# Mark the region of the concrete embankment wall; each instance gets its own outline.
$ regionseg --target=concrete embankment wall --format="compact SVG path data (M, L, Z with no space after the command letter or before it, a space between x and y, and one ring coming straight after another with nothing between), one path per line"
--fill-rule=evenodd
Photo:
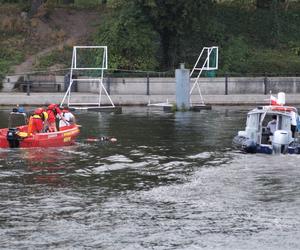
M249 78L243 77L219 77L215 78L200 78L199 85L206 104L224 104L228 105L247 104L258 104L265 103L270 92L275 95L279 92L285 92L287 96L287 102L295 104L300 103L300 77L253 77ZM109 92L114 103L118 105L145 105L149 103L166 102L175 102L175 78L148 78L104 78L104 85ZM46 91L40 93L30 92L29 97L26 92L26 88L20 89L16 92L14 85L13 76L9 81L5 81L3 90L0 94L0 104L4 105L27 104L25 105L46 104L52 102L59 103L63 98L65 86L63 76L55 76L55 83L49 81L49 84L55 84L60 86L54 89L61 91L52 92ZM97 82L78 82L76 88L76 92L72 92L71 102L97 102L99 90ZM193 103L200 102L199 93L197 86L193 90L192 99ZM103 104L108 104L109 101L104 95L102 99ZM195 79L190 79L191 87L193 86ZM48 82L43 82L40 86L45 86Z

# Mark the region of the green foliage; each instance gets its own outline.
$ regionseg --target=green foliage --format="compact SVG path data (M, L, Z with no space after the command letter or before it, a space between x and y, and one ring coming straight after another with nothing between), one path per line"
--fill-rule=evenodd
M106 20L105 24L103 25L95 37L96 44L106 46L108 47L109 68L118 69L152 70L156 68L157 64L157 61L155 57L158 46L156 42L158 40L157 35L151 28L151 26L147 23L145 19L141 18L139 11L136 11L132 3L123 3L127 7L123 6L119 11L115 11L113 16L109 16ZM110 7L115 7L111 1ZM117 2L113 3L117 5Z
M247 68L246 64L249 57L249 49L248 44L242 36L238 37L234 37L230 38L227 44L220 52L220 58L222 58L220 65L222 69L222 71L227 72L233 72L246 73L247 69Z
M143 44L147 44L147 48L151 47L152 54L146 55L151 58L155 57L159 63L161 69L168 69L173 68L178 65L182 57L186 55L185 46L187 38L194 34L193 28L201 26L202 34L207 32L206 26L210 22L208 17L212 4L211 0L198 1L190 0L181 0L175 1L171 0L161 1L150 0L146 1L138 0L108 0L107 5L114 14L109 17L108 25L104 29L102 28L100 36L108 38L114 41L115 38L111 39L112 36L122 38L126 36L123 42L113 46L118 48L117 54L115 56L117 60L123 60L132 61L128 52L129 43L134 45L137 38ZM142 59L138 64L144 63ZM121 49L120 46L124 46L124 50ZM138 47L131 51L140 49Z
M177 107L176 104L172 104L171 108L171 112L176 112L177 111Z
M75 6L82 7L93 7L98 5L104 3L104 0L75 0L74 2Z
M299 26L300 18L299 10L297 8L286 11L278 9L274 10L256 9L245 9L232 5L223 5L221 4L217 6L216 17L218 23L222 25L224 29L221 42L227 43L227 39L233 36L241 36L247 38L247 42L253 45L267 47L265 48L280 46L291 41L299 40L300 32Z
M291 41L292 42L288 42L288 47L289 49L294 55L299 56L300 56L300 40L299 42L295 42Z
M300 67L300 60L299 55L293 54L293 50L284 50L279 53L277 49L254 48L253 46L251 49L246 41L243 38L239 37L237 38L233 38L229 41L229 45L222 50L220 57L224 59L221 60L221 68L218 72L218 74L225 74L226 72L233 73L237 75L250 74L255 74L262 75L266 73L271 74L298 74Z
M255 72L259 74L263 74L265 72L269 74L276 74L280 73L291 74L298 74L300 67L300 60L299 56L293 55L291 51L285 50L278 53L278 50L270 49L266 49L262 50L258 48L257 50L253 50L247 62L247 73Z
M23 54L19 51L17 51L12 48L8 48L0 47L0 56L1 60L8 61L10 61L12 63L16 63L23 59Z
M186 40L194 34L193 28L201 26L202 30L209 22L209 18L210 10L213 6L211 0L196 1L192 0L179 0L175 1L171 0L162 1L150 0L147 1L133 0L136 6L150 23L152 25L152 29L158 33L160 37L161 57L161 67L174 68L180 61L177 56L183 48L182 41Z
M59 65L62 67L70 67L70 61L72 57L72 48L69 47L65 47L61 50L55 50L48 54L40 57L39 56L38 60L34 66L35 69L38 70L44 70L54 65Z
M4 74L8 73L9 69L10 66L20 63L24 59L24 55L21 51L17 51L13 49L9 48L2 48L4 47L0 48L0 71L3 75Z
M219 75L228 72L238 73L240 75L247 73L251 73L260 74L266 72L273 73L298 73L300 58L298 55L300 44L300 31L299 27L300 19L299 10L296 8L286 11L279 9L264 9L240 8L239 6L227 4L221 4L217 6L216 22L220 24L219 28L221 37L218 37L218 44L220 47L220 70L216 71Z
M11 48L8 48L0 47L0 83L2 83L2 81L9 71L10 67L21 62L24 58L24 55L19 51L17 51Z
M23 0L0 0L0 4L5 4L6 3L10 4L19 3L25 2L25 0L21 1Z
M290 2L288 8L283 4L274 4L283 1L271 1L266 8L261 5L257 7L257 0L231 0L221 1L205 0L201 1L189 0L163 0L75 0L71 7L89 8L93 6L108 6L102 11L107 14L97 33L89 44L108 45L109 68L135 70L172 70L182 62L189 68L193 66L203 46L219 46L219 70L215 73L219 75L227 72L238 74L273 72L280 73L294 73L299 74L300 52L300 31L299 27L300 19L300 6L299 1ZM19 17L21 6L30 6L30 1L22 0L0 0L0 3L5 3L6 7L2 6L2 13L10 14L0 19L0 26L2 38L0 53L0 74L5 75L11 65L19 63L22 59L22 50L13 48L21 48L23 42L12 44L9 39L17 33L23 38L17 41L25 41L28 29L22 28L23 21L17 22L8 16ZM55 64L61 64L69 67L71 55L71 49L61 51L56 51L41 58L36 66L39 69L44 69ZM61 0L47 0L50 2L59 4L73 2ZM2 44L6 40L6 44L11 44L9 48L4 50ZM100 55L97 60L102 60ZM69 8L67 4L64 8Z
M107 41L110 52L110 58L113 57L113 66L128 69L133 68L137 69L134 63L128 68L131 61L128 49L137 35L141 32L138 27L148 21L148 34L155 30L157 36L149 42L159 47L158 53L152 54L159 63L160 69L166 67L170 69L178 66L180 62L185 62L187 67L192 67L203 46L219 46L220 58L218 75L229 72L241 75L247 73L282 72L297 73L297 68L299 64L300 32L299 26L300 20L299 10L295 8L285 11L277 5L271 5L267 8L256 9L256 2L251 0L242 0L226 1L220 4L213 5L211 1L199 1L185 0L173 1L169 0L163 1L150 0L146 1L138 0L109 0L108 5L114 15L109 16L107 24L98 41ZM143 43L150 39L149 36L144 36ZM283 48L287 53L281 52Z

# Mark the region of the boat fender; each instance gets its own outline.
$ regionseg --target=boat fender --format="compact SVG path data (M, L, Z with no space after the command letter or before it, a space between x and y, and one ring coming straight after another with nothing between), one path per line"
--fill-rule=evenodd
M19 135L18 134L18 129L16 128L9 128L7 132L7 138L10 148L18 148L19 146L20 139L21 139Z
M28 133L26 132L19 131L18 133L17 131L17 135L21 138L25 138L28 137Z
M247 138L249 139L247 139L243 142L243 146L244 150L248 153L256 153L257 151L257 146L255 142L251 139Z
M234 137L233 141L233 145L236 147L240 148L244 151L248 153L256 153L257 151L257 146L255 142L251 139L243 136L239 136L239 135L235 137Z

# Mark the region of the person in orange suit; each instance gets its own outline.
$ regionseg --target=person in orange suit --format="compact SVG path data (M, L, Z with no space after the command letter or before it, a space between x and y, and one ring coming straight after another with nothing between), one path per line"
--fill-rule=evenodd
M41 108L37 108L34 112L34 114L30 117L28 127L28 135L30 135L42 132L44 127L44 123L42 117L43 109Z

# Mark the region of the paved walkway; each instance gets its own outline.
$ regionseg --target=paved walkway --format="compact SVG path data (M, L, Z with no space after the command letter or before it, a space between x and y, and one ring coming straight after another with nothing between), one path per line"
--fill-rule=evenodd
M0 106L25 105L46 105L50 103L59 103L63 100L64 93L30 93L29 97L26 93L0 93ZM203 97L206 104L215 105L258 105L267 104L269 99L269 95L249 95L246 94L242 95L204 95ZM115 105L146 105L149 103L160 103L164 102L175 103L175 95L149 95L151 96L143 95L112 95L111 98ZM85 103L98 102L98 95L89 93L73 93L70 101L76 103ZM286 103L292 105L300 105L300 94L286 94ZM110 103L107 97L103 96L101 102L104 106ZM191 98L194 103L199 102L196 95Z

